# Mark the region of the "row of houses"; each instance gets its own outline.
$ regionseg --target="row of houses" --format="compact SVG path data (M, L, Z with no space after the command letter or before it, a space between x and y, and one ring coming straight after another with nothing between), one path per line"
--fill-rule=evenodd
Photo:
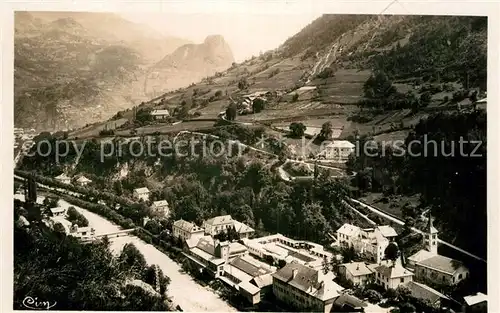
M56 180L64 184L70 184L72 180L72 178L67 175L68 174L63 173L53 178ZM76 183L81 186L86 186L92 182L93 181L89 179L83 175L79 175L75 180Z
M181 220L175 221L173 225L173 235L185 241L185 248L183 253L193 266L199 270L207 273L212 277L220 280L235 289L252 304L259 303L266 294L272 293L280 300L297 308L315 307L327 313L343 288L333 282L334 275L332 271L324 274L321 265L323 260L332 258L332 254L316 243L291 239L279 234L253 239L249 238L253 231L249 226L235 220L229 215L215 217L205 221L201 227L187 221ZM228 231L232 226L236 229L241 238L238 242L220 241L213 237L221 232ZM283 268L279 269L264 262L267 256L271 256L276 260L283 260L287 263Z
M238 234L240 239L249 238L255 231L253 228L232 218L231 215L226 215L222 216L218 216L205 221L204 222L202 228L190 222L182 220L175 221L173 224L173 235L183 240L188 240L192 238L200 238L205 235L214 236L222 232L227 232L230 228L235 229Z
M159 200L157 201L153 201L150 207L152 214L159 217L166 218L170 215L170 208L168 202L165 200ZM134 198L138 200L149 201L150 192L148 188L144 187L140 188L134 189L133 194ZM64 173L62 173L54 178L62 183L66 184L70 184L73 179ZM75 179L76 183L81 186L86 186L93 181L82 175ZM101 200L97 203L104 205L106 205L104 201Z

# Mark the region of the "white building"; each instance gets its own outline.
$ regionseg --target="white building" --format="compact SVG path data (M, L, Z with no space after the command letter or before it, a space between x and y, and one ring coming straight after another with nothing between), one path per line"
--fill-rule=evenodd
M229 228L234 228L241 238L249 238L255 231L254 229L247 225L236 220L232 219L231 215L225 215L223 216L217 216L213 218L206 220L203 224L203 228L205 229L205 233L214 236L222 232L227 232Z
M181 219L182 220L178 220L173 223L173 232L174 236L175 236L182 239L183 240L189 240L192 238L199 238L203 237L204 233L204 229L199 227L196 225L187 221L185 221Z
M375 279L376 283L382 286L386 289L396 289L400 286L405 286L413 280L413 273L409 270L403 267L400 262L396 261L395 264L386 264L380 265L375 268Z
M212 236L214 236L218 234L223 231L225 231L234 225L234 221L230 215L226 215L222 216L217 216L213 218L206 220L203 224L203 229L204 227L206 233Z
M169 111L165 109L160 109L162 110L153 110L150 115L154 117L154 119L159 120L166 119L170 117L170 115Z
M140 188L134 189L133 194L134 198L138 199L139 200L148 201L149 199L150 192L148 188L144 187Z
M55 179L65 184L70 184L71 180L70 176L69 178L65 173L64 173L60 174L61 175L55 177Z
M56 217L61 216L65 216L66 212L66 210L64 208L60 207L54 207L56 208L51 208L50 210L53 216Z
M438 254L437 248L438 244L438 230L432 226L432 217L429 213L428 233L424 235L424 241L427 249L422 249L408 258L408 266L414 269L416 279L425 282L431 282L435 284L451 286L469 277L469 270L461 262Z
M329 263L333 256L330 252L326 251L323 246L309 241L295 240L282 235L283 234L276 234L252 239L242 239L245 245L250 253L260 258L264 258L268 256L278 260L283 260L288 263L294 262L309 266L310 267L316 269L322 269L325 258Z
M170 212L169 205L167 201L165 200L162 200L158 201L154 201L151 207L152 213L158 216L167 218L169 216Z
M337 230L337 241L340 246L347 247L353 247L355 251L364 257L378 264L384 259L385 250L391 241L393 241L397 235L396 231L391 226L378 226L374 228L362 229L354 225L348 224L346 223Z
M70 229L70 235L71 235L80 239L88 239L92 238L95 234L95 230L93 228L89 227L78 227L78 225L74 224Z
M91 180L86 177L82 175L83 176L81 176L77 179L77 183L82 186L85 186L92 182Z
M373 264L368 265L364 262L350 262L352 263L347 263L339 265L339 273L346 279L356 285L362 286L371 281L375 279L375 272Z
M344 140L337 140L321 146L319 156L329 160L334 160L343 161L347 160L349 156L355 151L355 145L348 141Z
M325 312L326 313L330 312L334 301L340 294L343 288L334 282L331 277L325 276L319 270L315 270L307 266L296 263L290 263L273 274L273 292L277 299L290 305L300 310Z

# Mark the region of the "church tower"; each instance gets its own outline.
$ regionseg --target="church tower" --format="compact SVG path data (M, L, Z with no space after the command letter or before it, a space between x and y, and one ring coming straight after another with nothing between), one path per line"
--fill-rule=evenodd
M423 237L425 238L426 237L427 250L433 254L436 255L438 254L437 250L438 244L438 230L434 227L433 227L431 211L429 209L428 228L428 233Z

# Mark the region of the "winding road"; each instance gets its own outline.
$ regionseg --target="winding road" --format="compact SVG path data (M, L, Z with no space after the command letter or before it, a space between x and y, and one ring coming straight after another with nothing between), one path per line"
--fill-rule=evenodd
M137 237L129 235L115 238L110 238L111 246L111 251L116 255L120 253L125 244L130 243L134 244L143 255L149 265L156 264L160 267L164 274L170 278L171 282L167 291L173 302L181 307L184 311L195 312L207 311L220 312L234 312L238 311L223 300L209 288L201 286L182 270L181 266L150 244L148 244ZM63 200L59 200L59 207L67 208L71 206L75 207L80 213L86 217L89 222L89 226L95 229L96 235L119 231L121 227L90 211L73 205ZM13 198L24 201L24 195L15 194ZM43 202L44 197L40 195L37 199L38 204Z

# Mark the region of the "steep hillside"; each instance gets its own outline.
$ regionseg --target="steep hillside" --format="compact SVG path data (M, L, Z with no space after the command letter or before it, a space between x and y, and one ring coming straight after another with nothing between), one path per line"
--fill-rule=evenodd
M146 103L146 107L166 108L171 110L178 119L195 118L189 124L189 129L196 129L196 119L201 119L200 128L206 127L207 119L216 119L234 100L243 114L237 115L236 120L245 123L258 123L287 129L291 122L303 122L314 134L327 121L331 123L336 137L347 138L357 133L378 136L393 133L398 135L392 139L403 139L411 127L430 112L442 110L456 110L458 101L485 95L487 24L485 17L331 15L323 15L276 49L244 61L188 87L161 95ZM184 64L184 56L196 65L199 57L198 45L188 45L180 48L157 64L158 71L150 73L147 88L178 76L175 67ZM244 96L256 92L268 93L265 109L253 112L240 106ZM149 125L144 128L144 132L165 131L182 129L182 125L161 124L161 126ZM133 117L130 111L119 113L125 118ZM119 133L129 133L125 128ZM128 127L138 127L132 123Z
M234 61L234 57L232 53L231 49L222 36L218 35L213 35L207 37L202 44L187 44L180 47L170 54L166 55L163 59L150 68L151 75L148 77L147 86L152 89L160 90L165 88L165 86L172 88L182 87L194 82L198 81L205 77L214 75L217 71L223 71L230 67ZM171 77L175 77L174 81Z
M129 107L135 102L147 99L144 93L143 84L146 74L144 68L188 41L173 37L166 38L140 25L132 23L112 14L103 13L41 12L15 12L15 69L14 76L15 98L15 124L19 127L34 127L40 130L53 130L80 127L87 123L108 118L118 110Z

